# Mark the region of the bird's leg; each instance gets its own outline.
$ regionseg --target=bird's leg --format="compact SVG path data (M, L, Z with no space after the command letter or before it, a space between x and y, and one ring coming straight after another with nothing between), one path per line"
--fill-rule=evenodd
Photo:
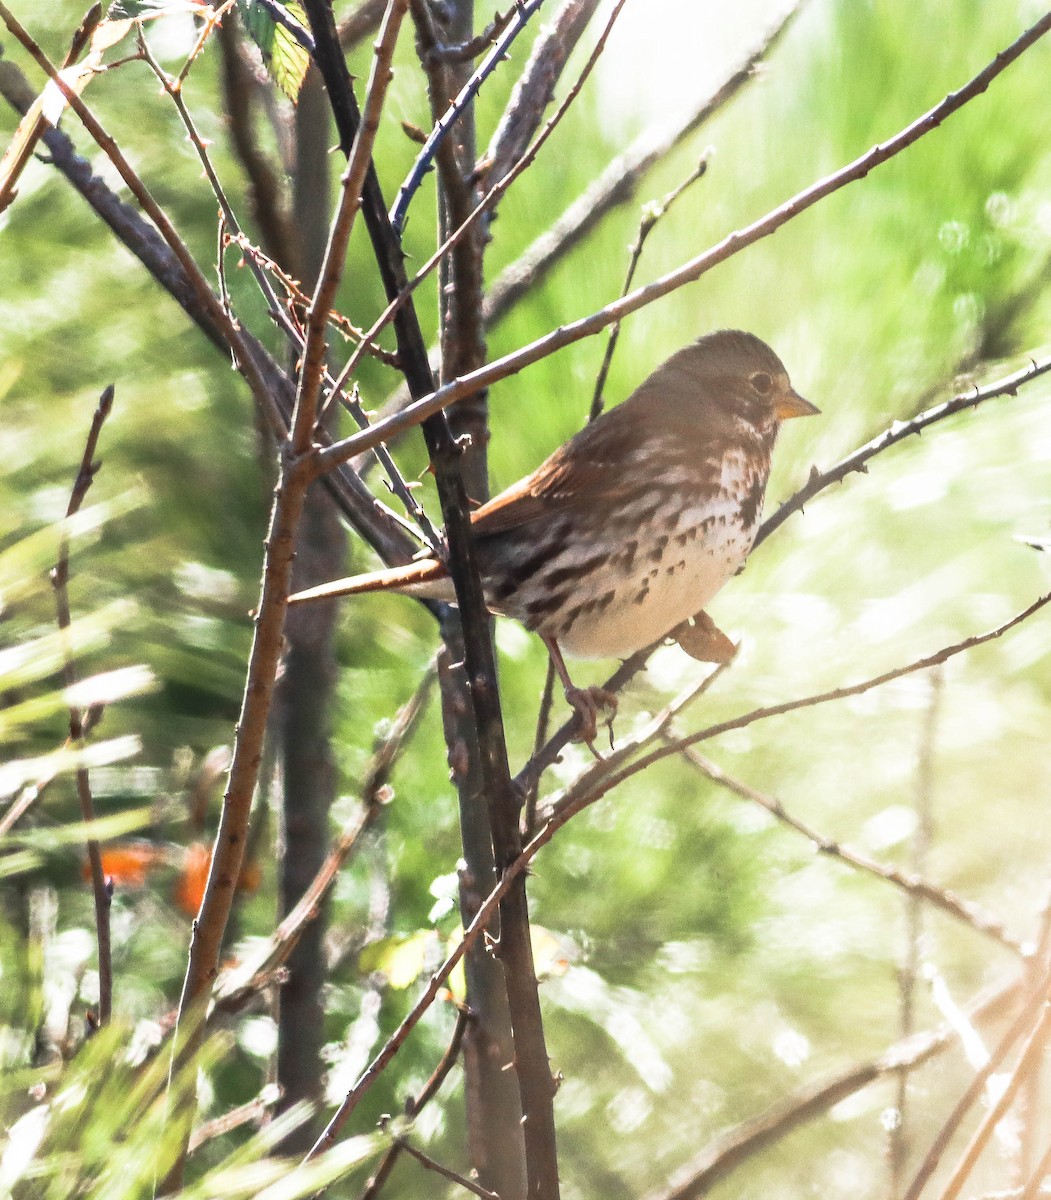
M598 686L581 689L574 685L566 667L560 650L554 638L541 635L557 675L563 684L566 700L578 715L580 727L578 740L585 742L594 751L593 743L596 736L599 712L608 708L612 717L616 712L618 704L616 695Z

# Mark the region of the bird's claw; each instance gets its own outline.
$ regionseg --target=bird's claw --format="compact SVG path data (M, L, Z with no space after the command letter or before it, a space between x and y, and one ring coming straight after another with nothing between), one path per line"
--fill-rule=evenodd
M596 757L600 757L594 745L597 732L599 715L604 711L609 711L608 723L610 727L612 744L612 718L616 714L618 703L616 695L600 687L579 688L572 686L565 689L566 699L577 715L579 727L573 740L585 742Z

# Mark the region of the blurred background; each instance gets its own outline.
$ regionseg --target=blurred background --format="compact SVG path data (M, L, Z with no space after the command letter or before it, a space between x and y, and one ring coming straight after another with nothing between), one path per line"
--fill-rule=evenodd
M0 637L4 761L47 755L66 735L62 708L26 709L24 701L55 695L61 663L38 650L39 671L17 673L17 652L54 628L47 568L98 393L115 384L115 409L102 434L90 525L74 541L71 605L84 626L82 672L144 666L150 683L107 710L97 738L133 738L93 775L100 815L149 809L142 878L118 875L113 905L116 1013L136 1038L155 1039L181 985L194 898L191 856L213 834L251 634L273 471L242 381L53 169L34 162L0 221L0 541L6 593ZM906 1033L944 1020L931 979L960 1006L1018 971L1011 950L932 907L913 912L901 889L849 867L674 757L631 781L566 826L535 863L529 891L548 951L541 991L553 1067L565 1077L556 1102L565 1197L654 1195L719 1133L831 1071L875 1058ZM605 395L615 404L672 351L711 328L746 327L772 344L822 416L784 429L766 510L887 426L1051 349L1051 163L1046 95L1051 43L1038 44L941 129L711 273L625 321ZM1051 586L1051 560L1022 540L1051 536L1051 384L1045 378L912 438L793 515L710 607L717 624L742 644L733 668L677 724L682 731L884 672L1003 622ZM1047 889L1051 632L1043 612L999 641L856 698L765 720L700 747L724 772L777 799L826 838L923 875L994 913L1018 943L1035 938ZM712 146L711 165L648 238L637 282L656 278L888 137L974 75L1043 11L1033 2L807 0L781 42L734 100L648 173L639 189L488 331L493 359L617 297L644 202L667 194ZM430 700L369 848L339 877L331 913L324 1038L329 1101L337 1100L410 1004L416 981L454 932L459 827L436 700ZM672 123L719 82L783 9L775 4L629 3L598 71L536 163L503 200L485 262L492 281L638 136ZM57 779L26 822L42 835L0 879L0 1054L11 1073L39 1064L97 999L91 898L77 842L56 838L79 815L71 779ZM858 1092L738 1169L723 1190L740 1198L892 1195L897 1161L921 1154L972 1070L955 1048L911 1076L903 1109L895 1076ZM409 600L369 597L345 604L339 618L334 829L352 813L377 733L412 695L437 646L433 619ZM171 106L141 62L99 77L87 96L204 264L215 263L215 204ZM491 389L493 491L526 474L585 421L606 337L584 340ZM208 1075L201 1111L209 1117L253 1098L271 1075L275 1024L263 1007L230 1023L231 1048ZM541 644L504 622L496 634L513 770L529 755L546 662ZM417 152L397 122L430 127L425 86L405 37L376 156L390 198ZM448 1039L454 1013L436 1008L354 1119L361 1132L419 1088ZM232 944L242 948L274 927L277 821L264 796ZM244 176L229 147L213 46L193 70L185 93L235 207L244 212ZM623 698L615 729L626 735L705 670L674 646L661 650ZM416 1123L418 1141L442 1161L462 1162L463 1115L456 1074ZM382 305L363 230L357 229L339 308L366 326ZM81 9L60 1L20 13L53 58L61 58ZM1005 1127L973 1187L1006 1187L1027 1131ZM241 319L277 352L279 342L245 276L230 260L230 285ZM178 69L193 33L188 16L151 26L151 42L168 69ZM407 229L411 267L433 249L433 184L424 186ZM515 69L490 79L476 109L481 146L505 106ZM417 436L395 451L432 515L438 511ZM390 1197L443 1193L436 1179L405 1163L386 1186ZM370 360L360 374L365 407L380 408L398 378ZM552 794L587 764L587 750L571 747L543 789ZM63 125L111 185L112 172L69 116ZM398 976L387 950L412 943L420 957ZM428 336L437 329L432 285L417 297ZM24 53L5 37L2 52L41 85ZM600 682L613 664L582 664L578 682ZM368 76L369 41L354 50L351 71ZM0 133L9 138L18 116L0 103ZM354 542L347 570L375 560ZM531 32L514 48L510 69L525 59ZM357 1196L368 1164L339 1191Z

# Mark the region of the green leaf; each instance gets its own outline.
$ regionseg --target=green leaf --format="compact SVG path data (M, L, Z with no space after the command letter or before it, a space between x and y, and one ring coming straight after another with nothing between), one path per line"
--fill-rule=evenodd
M310 63L310 54L284 26L277 23L265 8L254 0L248 0L242 11L245 26L258 47L277 86L294 103L297 98ZM282 6L288 17L304 29L308 29L308 19L301 5L294 0Z
M434 930L424 929L410 935L396 934L371 944L363 949L359 958L359 965L363 971L380 971L386 976L391 987L400 990L406 988L423 974L430 954L438 940Z

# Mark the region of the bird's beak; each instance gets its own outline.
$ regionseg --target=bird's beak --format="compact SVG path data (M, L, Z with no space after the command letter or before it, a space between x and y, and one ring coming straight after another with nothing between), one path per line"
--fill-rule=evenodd
M775 412L778 420L785 420L805 416L819 414L821 410L790 388L779 396L775 403Z

